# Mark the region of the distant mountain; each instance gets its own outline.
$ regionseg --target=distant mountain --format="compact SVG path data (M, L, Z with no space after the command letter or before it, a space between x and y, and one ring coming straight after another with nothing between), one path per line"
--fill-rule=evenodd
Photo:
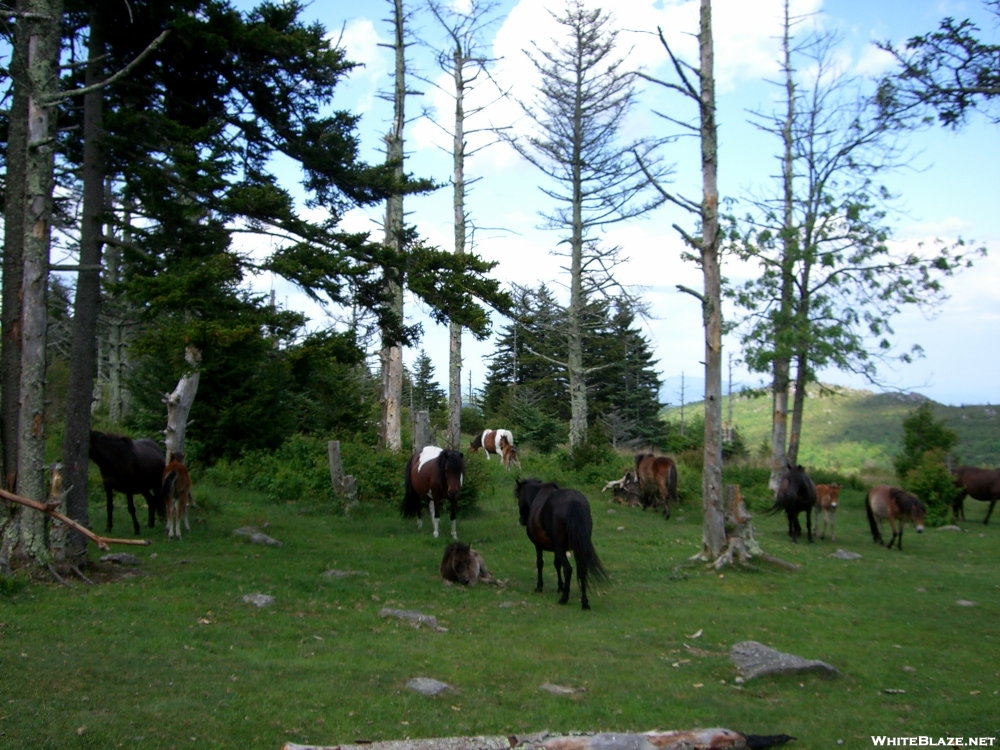
M867 468L891 470L892 460L902 449L902 420L927 399L920 394L874 393L869 391L817 385L807 390L800 461L809 468L827 468L849 473ZM959 462L982 466L1000 466L1000 410L992 406L946 406L931 401L934 417L960 436L956 451ZM727 395L723 404L723 419L728 420L731 403L732 422L751 452L766 455L770 438L772 404L770 395L750 396L735 392L731 402ZM685 381L685 390L690 396L685 405L685 414L689 417L702 407L702 392ZM663 411L668 420L679 419L680 399Z

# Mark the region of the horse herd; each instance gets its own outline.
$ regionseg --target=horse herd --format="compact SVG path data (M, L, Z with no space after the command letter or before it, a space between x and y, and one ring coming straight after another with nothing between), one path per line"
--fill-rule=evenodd
M133 497L139 493L147 500L149 527L154 527L156 513L166 517L168 539L181 539L181 523L189 530L188 509L193 503L190 476L181 453L172 453L166 462L157 442L91 431L89 456L100 470L107 501L107 530L113 527L113 492L125 493L135 533L141 532ZM589 609L587 581L607 577L591 541L592 521L588 500L581 492L537 479L516 479L514 493L519 507L519 519L536 551L537 591L543 591L543 551L554 552L560 604L568 601L573 571L569 555L576 561L582 608ZM428 504L435 538L439 535L440 505L448 502L453 542L447 548L441 566L442 577L462 584L492 579L480 554L457 540L456 512L465 469L462 452L428 445L412 455L406 464L402 516L416 518L419 527L424 503ZM840 492L839 484L815 484L802 466L788 465L779 483L769 514L785 511L790 539L796 543L803 534L799 515L805 512L807 540L821 533L835 539L835 518ZM677 502L677 466L670 457L641 453L635 456L634 466L621 479L608 482L603 490L612 489L619 500L645 508L658 506L666 519ZM903 523L909 521L920 534L924 529L926 507L915 495L895 486L877 485L867 491L864 503L873 540L883 545L882 522L887 522L892 533L887 547L902 548ZM1000 495L1000 470L962 466L952 472L957 493L952 501L953 518L964 520L964 497L990 503L983 524L987 523ZM499 429L480 432L471 442L470 453L483 449L488 460L495 453L507 469L521 466L511 431Z

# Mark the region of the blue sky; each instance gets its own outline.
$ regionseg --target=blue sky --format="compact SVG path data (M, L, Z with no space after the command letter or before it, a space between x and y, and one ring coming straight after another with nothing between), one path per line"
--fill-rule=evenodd
M898 198L892 219L895 246L901 253L923 242L961 238L995 249L1000 238L1000 212L997 208L1000 129L978 114L959 131L928 128L907 138L908 167L887 176L884 182ZM926 356L912 364L879 369L883 388L917 392L946 404L997 404L1000 352L992 345L1000 318L1000 255L993 253L947 283L950 299L929 317L912 309L892 321L898 350L921 344ZM778 144L748 124L748 111L768 109L776 80L781 0L717 0L713 3L720 135L720 192L734 198L768 186ZM690 387L703 377L703 333L695 298L676 291L677 284L701 288L700 270L680 259L681 243L671 223L694 226L690 218L662 209L608 231L606 243L620 245L629 259L617 275L648 301L653 316L644 326L668 386L663 399L674 404L681 399L674 384L683 373L688 382L686 401L700 398ZM536 170L503 146L491 146L469 160L469 176L481 178L472 191L469 208L478 227L475 252L499 263L495 273L505 282L534 286L544 280L558 290L565 276L551 250L559 240L559 233L539 230L538 208L547 208ZM889 62L872 44L877 40L899 41L933 29L945 15L979 20L984 38L996 40L1000 35L980 3L955 0L842 1L795 0L792 12L810 16L808 23L840 33L839 55L845 70L857 75L876 74ZM388 38L389 3L314 2L306 12L343 40L351 59L364 64L338 96L337 106L363 115L361 133L368 160L378 161L389 114L378 94L389 89L390 51L377 45ZM517 98L531 95L532 68L522 52L532 41L544 46L553 36L544 8L562 8L562 0L505 0L492 43L492 56L503 59L496 75L509 82ZM653 31L660 25L681 53L695 53L690 35L696 33L696 0L625 0L609 4L623 29ZM408 104L413 117L406 134L412 172L447 182L452 162L438 128L417 116L423 107L448 113L450 101L427 84L419 84L426 94ZM452 243L450 189L444 188L433 195L408 200L409 217L432 242L448 249ZM698 197L697 143L688 139L664 154L678 169L672 187L689 196ZM651 90L628 122L630 135L665 134L666 124L650 111L681 106ZM440 382L447 380L447 330L428 321L413 302L407 308L413 319L426 321L422 347L433 360ZM649 34L623 33L621 40L632 47L630 60L655 75L665 75L663 50ZM494 344L465 337L463 383L482 387ZM326 312L307 305L293 290L276 282L279 300L289 307L305 309L318 327L330 323ZM726 339L724 357L734 357L733 380L738 384L759 385L767 378L741 369L737 341ZM375 229L381 212L355 212L345 219L349 227ZM880 390L844 372L823 372L823 382ZM502 104L485 110L493 124L514 122L514 107ZM427 58L417 55L411 67L432 79L439 73ZM723 272L735 279L753 271L729 262ZM413 31L431 37L433 28L428 20L414 26ZM509 322L497 315L496 331Z

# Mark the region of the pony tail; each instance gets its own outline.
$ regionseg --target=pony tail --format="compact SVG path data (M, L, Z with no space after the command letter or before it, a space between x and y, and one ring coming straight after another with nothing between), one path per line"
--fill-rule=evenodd
M588 577L604 581L608 579L607 573L594 548L588 529L588 516L583 512L572 512L567 518L567 540L579 567L578 575L585 571Z
M877 522L871 507L871 489L866 495L865 504L866 513L870 527L871 533L874 541L878 542L882 540L881 533Z
M404 485L405 489L403 502L401 508L401 513L404 518L419 517L422 509L422 500L420 496L413 487L411 476L411 472L413 467L414 457L411 457L406 466L404 480Z

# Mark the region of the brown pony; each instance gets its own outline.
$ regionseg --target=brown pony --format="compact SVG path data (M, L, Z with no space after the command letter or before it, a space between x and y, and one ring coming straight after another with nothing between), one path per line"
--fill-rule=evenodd
M166 523L168 539L181 539L181 523L182 519L186 529L190 532L190 526L188 518L188 508L193 505L192 486L189 472L183 462L186 455L182 452L171 452L170 461L165 467L163 472L161 493L163 502L166 507Z
M892 531L892 536L888 545L890 549L898 539L897 549L901 550L904 521L911 520L917 533L923 533L926 509L917 497L901 489L885 485L876 485L869 490L866 497L866 511L874 542L885 545L880 528L881 520L887 520Z
M677 504L677 469L674 460L665 456L656 456L652 454L640 453L635 456L635 477L638 482L641 502L643 509L652 505L662 504L664 518L670 518L671 506Z
M959 490L958 494L952 499L952 512L954 520L964 520L964 498L968 495L974 499L990 503L983 524L987 524L995 504L1000 500L1000 469L986 469L968 466L960 466L952 472L955 485Z
M418 529L422 524L421 514L425 498L429 500L429 509L433 527L433 536L438 538L440 509L437 504L447 499L449 504L452 538L457 539L456 515L459 492L462 486L464 477L464 458L462 453L433 446L426 446L418 453L411 456L406 466L404 481L405 489L402 511L403 517L417 517Z
M503 465L509 470L512 463L520 469L520 463L511 430L501 429L495 430L486 430L476 435L470 445L470 453L476 453L481 447L484 451L488 461L491 453L501 457Z
M835 542L835 516L839 504L840 484L816 484L816 506L814 519L813 534L826 538L826 531L829 526L831 540ZM822 517L822 534L820 534L819 528L821 515Z

